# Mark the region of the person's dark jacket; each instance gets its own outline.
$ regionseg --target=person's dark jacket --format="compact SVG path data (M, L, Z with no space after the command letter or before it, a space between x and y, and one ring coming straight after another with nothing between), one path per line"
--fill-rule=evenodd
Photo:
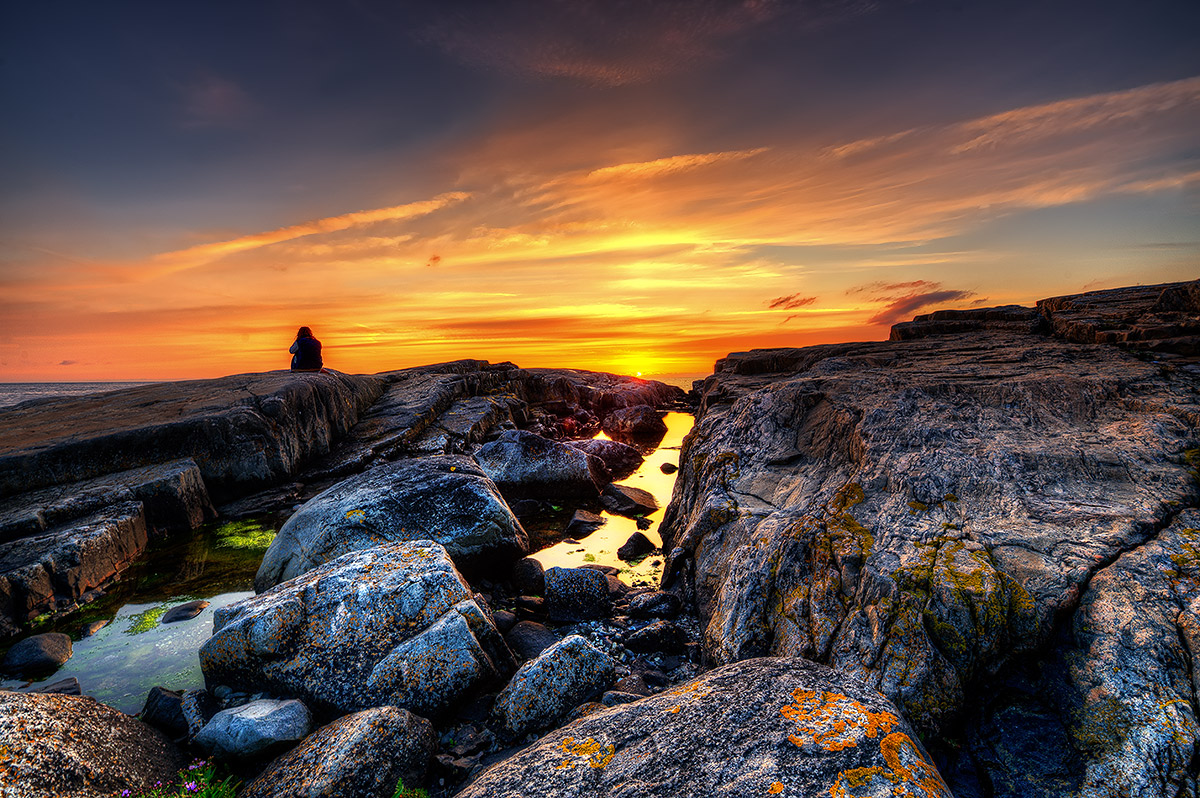
M323 366L320 341L312 337L297 338L288 351L294 355L291 364L291 370L320 370Z

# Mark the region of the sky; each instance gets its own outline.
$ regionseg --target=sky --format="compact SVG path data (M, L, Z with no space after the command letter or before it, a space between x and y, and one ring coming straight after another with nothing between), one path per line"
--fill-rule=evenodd
M462 358L635 373L710 372L715 360L734 350L886 338L891 324L940 307L986 307L1102 288L1200 278L1200 4L1190 0L1008 0L501 0L427 3L375 0L13 2L0 10L0 381L184 379L285 368L297 326L311 326L332 369L363 374Z

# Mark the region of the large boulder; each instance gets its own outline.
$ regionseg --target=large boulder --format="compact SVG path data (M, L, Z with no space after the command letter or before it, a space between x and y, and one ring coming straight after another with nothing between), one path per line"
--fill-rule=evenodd
M712 796L913 796L917 798L952 798L913 730L890 702L858 680L798 658L769 658L742 662L715 670L666 692L589 715L560 728L519 753L489 768L458 794L458 798L520 798L537 795L576 798L606 795L627 798L708 798Z
M545 438L523 430L508 430L496 440L482 446L475 454L475 458L484 472L492 479L507 498L596 499L601 488L608 480L608 474L602 460L575 447Z
M493 709L494 716L503 734L511 738L552 725L579 704L609 687L614 680L615 664L608 656L577 635L571 635L556 643L522 666L496 699Z
M384 464L338 484L313 498L291 516L271 543L254 582L260 592L350 551L405 540L433 540L442 545L457 565L466 568L499 567L525 554L529 548L526 533L493 484L470 458L454 456L436 456Z
M200 648L201 665L209 685L227 685L239 690L300 698L321 714L340 714L383 705L399 706L424 715L443 713L474 688L501 680L514 666L511 655L487 614L440 545L432 541L411 541L350 552L265 592L216 611L213 636Z
M179 751L163 734L140 721L86 697L55 694L21 693L0 690L0 793L7 798L94 798L118 794L118 790L149 791L157 781L171 782L184 761Z
M398 781L412 788L422 783L437 741L431 724L426 720L397 707L380 707L344 716L306 737L299 745L276 759L240 794L240 798L393 798Z
M219 759L251 759L275 750L293 745L307 736L312 729L312 715L304 704L297 700L260 699L246 704L218 711L193 738L194 743Z
M1189 661L1172 642L1187 630L1186 611L1177 634L1147 618L1138 635L1115 613L1117 592L1100 601L1100 589L1119 584L1127 594L1145 596L1149 617L1176 616L1200 597L1200 580L1175 578L1168 602L1152 568L1130 568L1120 580L1108 576L1127 556L1157 541L1182 510L1200 504L1194 469L1200 434L1200 378L1194 364L1130 355L1111 345L1079 343L1073 327L1054 324L1059 306L1081 307L1074 301L1041 305L1056 335L988 329L880 342L734 353L702 385L700 415L681 452L679 481L662 523L666 582L697 601L707 655L719 664L767 654L803 656L858 675L894 702L950 763L946 777L978 773L1002 795L1065 795L1123 770L1125 783L1153 785L1146 794L1173 794L1180 789L1175 762L1189 760L1192 709L1175 703L1157 717L1184 736L1181 745L1149 734L1157 716L1137 708L1142 696L1174 694L1191 679ZM1147 661L1110 677L1114 651L1128 647ZM1037 760L1039 774L1068 774L1041 790L1025 780ZM1127 292L1119 292L1122 319L1141 329ZM965 728L973 730L961 746L939 741ZM1176 571L1193 556L1178 547ZM1105 297L1092 295L1088 306L1103 307Z

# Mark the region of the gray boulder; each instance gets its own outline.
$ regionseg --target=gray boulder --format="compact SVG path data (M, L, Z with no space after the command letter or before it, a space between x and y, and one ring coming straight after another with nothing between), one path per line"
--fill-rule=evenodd
M194 737L192 742L219 759L252 759L277 749L295 744L307 736L312 729L312 714L300 700L259 699L246 704L217 712Z
M62 633L50 632L32 636L21 640L10 648L0 666L0 670L15 675L38 675L53 671L62 665L72 656L73 650L72 642L69 636Z
M681 601L677 595L661 591L653 591L632 596L629 601L628 612L630 616L637 618L675 618L681 610Z
M892 704L858 680L801 659L775 658L746 661L724 667L663 693L590 714L548 734L533 745L488 769L458 794L458 798L521 798L540 795L573 798L605 795L626 798L708 798L712 796L919 796L923 798L950 798L950 793L916 734Z
M159 731L132 717L86 697L55 694L23 693L0 690L0 793L7 798L92 798L115 795L124 789L147 794L158 780L166 784L173 780L184 761L178 749Z
M644 460L643 456L636 448L620 442L601 438L568 441L568 444L584 451L589 454L601 458L613 479L622 479L634 473Z
M492 712L503 734L513 738L551 725L566 715L571 709L610 686L614 680L615 662L578 635L571 635L546 649L534 659L524 664L497 697Z
M469 457L437 456L384 464L340 483L313 498L288 519L269 547L254 583L259 593L350 551L405 540L433 540L443 546L459 568L499 568L526 553L529 544L524 530L493 484Z
M545 571L545 595L547 612L550 620L560 622L573 622L586 619L598 619L606 616L611 608L608 582L605 573L593 569L553 567Z
M294 748L276 759L240 794L240 798L392 798L399 780L410 788L422 783L437 742L431 724L426 720L397 707L380 707L344 716L314 732Z
M427 715L445 712L469 690L504 678L514 667L510 651L441 546L432 541L412 541L350 552L266 592L216 611L213 636L200 648L201 665L209 684L299 697L321 714L341 714L389 704Z
M520 430L511 430L505 432L496 440L482 446L474 455L482 470L494 481L506 498L594 499L598 496L601 486L609 480L602 460L575 447Z

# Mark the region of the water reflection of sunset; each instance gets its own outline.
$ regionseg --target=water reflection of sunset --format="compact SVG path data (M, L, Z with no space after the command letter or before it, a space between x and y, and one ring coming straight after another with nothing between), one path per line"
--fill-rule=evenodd
M15 11L2 86L9 116L0 228L0 380L64 380L198 377L284 367L294 329L312 325L334 369L369 372L462 357L642 373L705 371L729 350L885 338L890 323L936 307L996 305L1098 287L1195 277L1200 61L1186 37L1197 11L1158 0L1099 12L1089 6L942 9L927 1L888 8L845 3L598 4L529 2L482 4L455 16L432 4L298 5L282 27L263 10L205 8L181 25L176 11L94 8L65 20L34 3ZM99 45L107 32L129 38L121 59ZM579 26L586 18L614 34L610 42ZM1070 20L1070 42L1051 33Z

